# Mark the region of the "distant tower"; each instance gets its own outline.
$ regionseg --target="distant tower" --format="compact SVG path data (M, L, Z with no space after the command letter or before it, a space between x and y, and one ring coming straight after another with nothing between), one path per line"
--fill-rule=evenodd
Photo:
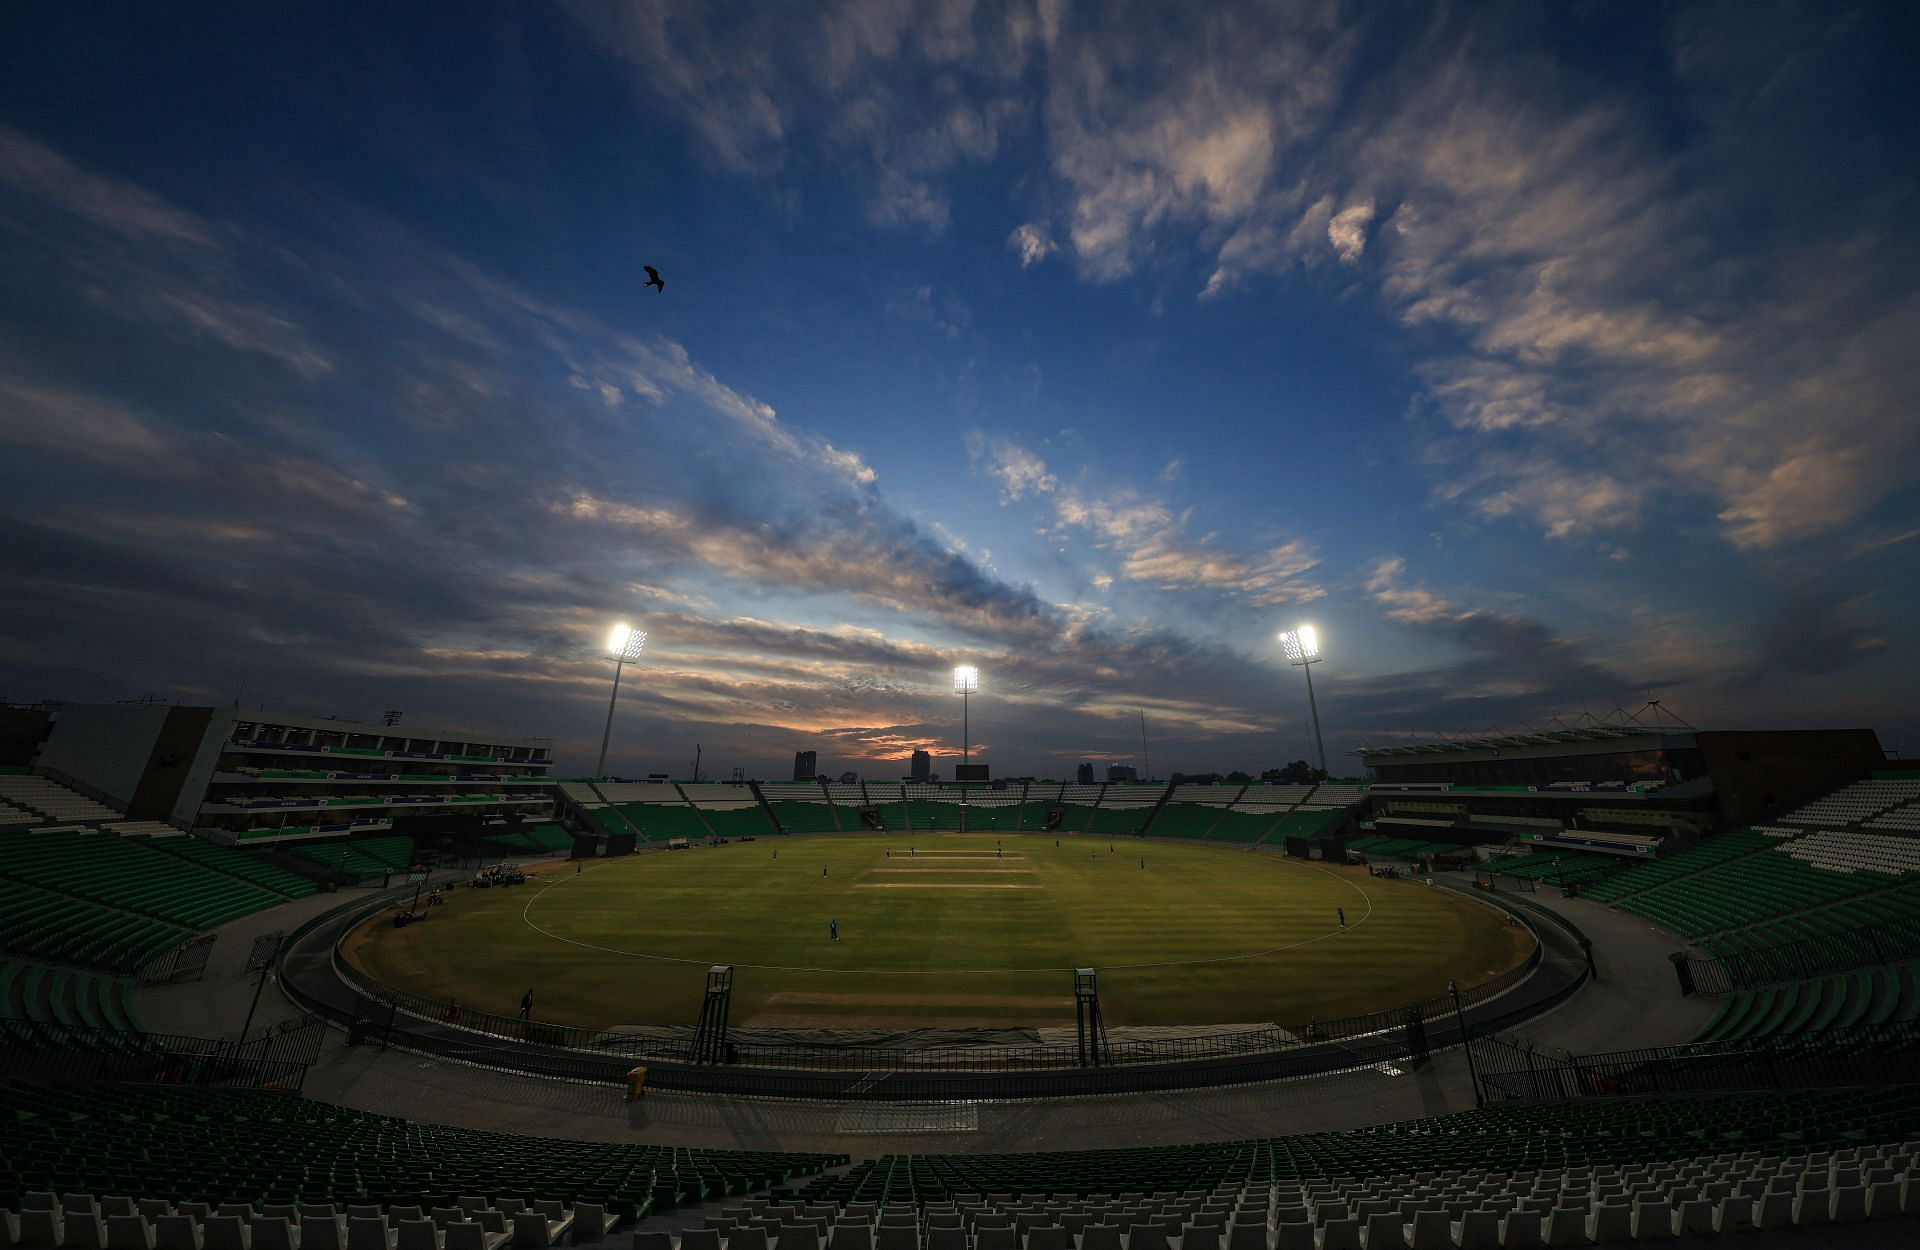
M1083 785L1090 785L1095 783L1095 769L1093 764L1089 762L1083 762L1078 765L1077 772L1077 783Z
M796 752L794 762L793 781L810 781L815 779L817 759L815 751L810 750Z
M1106 770L1107 780L1114 783L1131 782L1138 779L1135 767L1129 764L1109 764Z
M917 783L925 783L929 781L931 768L931 756L926 750L915 750L911 757L910 780Z

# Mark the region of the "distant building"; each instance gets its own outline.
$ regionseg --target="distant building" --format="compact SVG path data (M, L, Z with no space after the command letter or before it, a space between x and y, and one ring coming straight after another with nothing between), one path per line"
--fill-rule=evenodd
M138 821L163 822L222 841L257 846L376 833L432 834L493 820L552 819L558 784L550 779L551 740L410 727L206 706L67 703L59 706L35 765L79 781Z
M793 781L810 781L815 779L817 763L816 751L810 750L796 752L794 762Z
M1096 777L1094 765L1090 762L1083 762L1078 765L1077 772L1077 783L1083 785L1095 784Z
M1131 782L1137 780L1137 772L1134 766L1126 764L1108 764L1106 771L1107 782Z
M917 750L912 753L910 771L910 780L914 782L925 783L930 780L931 767L931 756L926 750Z

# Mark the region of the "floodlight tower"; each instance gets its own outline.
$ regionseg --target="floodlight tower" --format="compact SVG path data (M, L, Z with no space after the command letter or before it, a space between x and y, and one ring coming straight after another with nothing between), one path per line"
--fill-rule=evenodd
M970 733L968 696L978 690L979 680L978 670L975 666L964 665L953 668L953 690L963 696L963 763L968 761L970 753Z
M1316 630L1312 625L1302 625L1296 629L1282 632L1279 637L1284 653L1292 666L1301 667L1305 671L1320 771L1323 780L1328 774L1327 764L1311 677L1311 665L1322 660Z
M648 638L647 632L632 629L622 622L614 627L607 645L607 653L615 659L616 664L608 714L595 779L604 778L606 761L621 672L625 663L637 661Z

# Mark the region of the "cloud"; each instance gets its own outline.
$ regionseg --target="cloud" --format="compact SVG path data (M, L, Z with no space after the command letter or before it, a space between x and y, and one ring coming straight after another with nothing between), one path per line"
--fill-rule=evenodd
M1004 438L989 438L978 430L968 430L963 438L971 463L983 470L1000 485L1002 504L1016 502L1030 495L1051 494L1060 482L1039 456Z
M54 204L88 224L143 243L186 244L200 249L219 246L219 229L198 215L179 209L144 189L89 171L19 130L0 123L0 181L42 203Z
M1342 263L1355 263L1365 250L1368 227L1374 216L1374 205L1370 200L1347 208L1328 219L1327 236Z
M1037 265L1058 248L1044 227L1030 223L1017 226L1008 237L1007 246L1018 255L1022 269Z
M101 397L0 379L0 442L21 449L98 463L143 476L174 472L176 450L168 438L140 416Z
M1056 529L1090 533L1097 545L1120 558L1120 577L1165 591L1202 589L1239 597L1256 606L1313 601L1327 592L1301 578L1319 563L1304 540L1295 539L1255 553L1224 550L1214 533L1195 537L1189 532L1190 512L1176 513L1167 502L1141 497L1127 488L1096 495L1081 487L1066 485L1037 454L1005 438L990 437L974 429L964 438L973 464L1000 484L1002 504L1043 497L1051 501ZM1179 478L1177 461L1159 476L1164 483Z
M859 171L854 179L870 222L939 236L949 225L952 205L939 179L959 167L991 161L1028 112L1020 87L1026 63L1057 23L1046 2L980 6L943 0L835 0L800 13L775 7L666 0L630 7L566 0L563 8L598 47L626 68L641 112L649 117L663 112L689 129L701 158L741 178L775 182L790 165L814 157Z

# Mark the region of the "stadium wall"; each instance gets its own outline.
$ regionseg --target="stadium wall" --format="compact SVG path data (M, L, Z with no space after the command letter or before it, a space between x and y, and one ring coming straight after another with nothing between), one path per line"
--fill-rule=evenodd
M1885 753L1872 729L1797 731L1702 731L1695 736L1713 781L1722 819L1731 826L1762 824L1846 782L1866 777L1873 769L1885 767Z

